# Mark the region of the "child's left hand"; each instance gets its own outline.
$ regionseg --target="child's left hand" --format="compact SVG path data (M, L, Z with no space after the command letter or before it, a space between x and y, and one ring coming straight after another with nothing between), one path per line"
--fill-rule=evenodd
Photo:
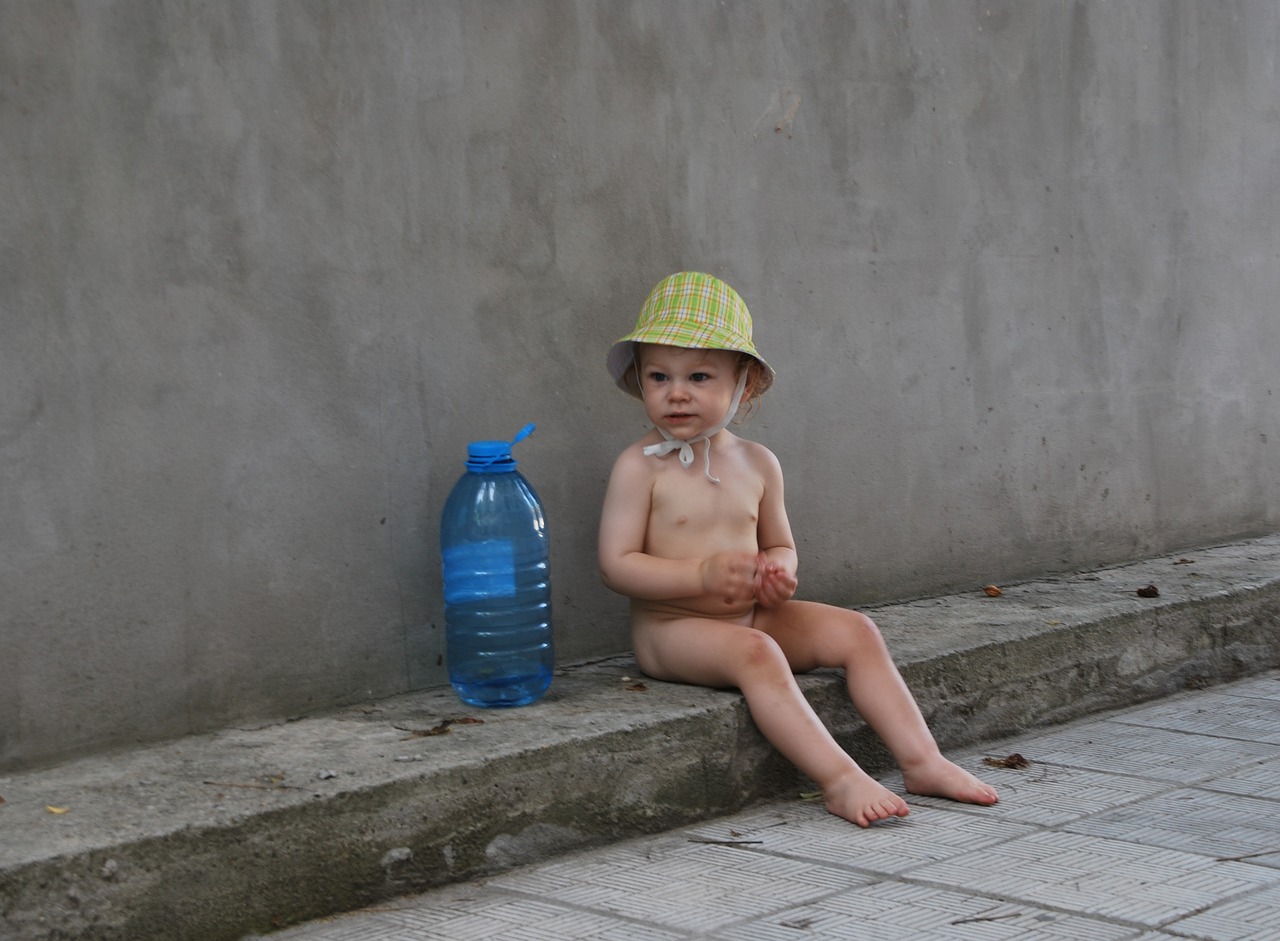
M792 598L798 585L797 579L782 566L769 560L766 554L762 552L758 555L756 578L755 595L757 604L766 609L775 607L784 603Z

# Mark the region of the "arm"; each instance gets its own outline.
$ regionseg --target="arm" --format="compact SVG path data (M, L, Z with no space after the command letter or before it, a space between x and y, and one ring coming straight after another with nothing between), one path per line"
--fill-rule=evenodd
M764 487L757 530L760 549L756 593L757 602L764 608L774 607L790 599L797 588L798 557L784 502L782 470L776 457L766 449L762 449L764 453L762 472Z
M647 600L667 600L692 597L702 593L701 560L660 559L645 552L645 538L649 521L652 481L638 449L632 446L619 457L610 476L602 511L598 549L600 572L606 586L624 596Z

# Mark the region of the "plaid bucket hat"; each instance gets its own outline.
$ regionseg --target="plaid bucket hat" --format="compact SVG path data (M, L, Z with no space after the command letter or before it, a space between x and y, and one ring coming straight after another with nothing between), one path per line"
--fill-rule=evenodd
M681 272L666 277L652 289L641 310L634 330L617 341L610 349L607 360L609 372L618 386L633 396L640 397L638 386L627 384L627 373L637 360L637 344L647 343L698 349L718 349L745 353L756 359L764 369L755 393L762 393L772 384L775 373L754 347L752 336L752 321L746 304L734 289L722 280L701 272Z

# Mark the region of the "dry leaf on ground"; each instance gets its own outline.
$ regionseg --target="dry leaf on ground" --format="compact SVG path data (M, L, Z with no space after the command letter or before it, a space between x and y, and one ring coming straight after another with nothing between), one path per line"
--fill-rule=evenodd
M435 726L427 729L417 729L395 726L397 730L410 733L402 741L420 737L432 737L451 733L451 727L455 725L466 725L483 724L485 720L472 717L465 717L449 718L443 720Z
M1013 753L1003 758L983 757L983 763L989 766L1018 770L1025 769L1030 765L1030 761L1018 753Z

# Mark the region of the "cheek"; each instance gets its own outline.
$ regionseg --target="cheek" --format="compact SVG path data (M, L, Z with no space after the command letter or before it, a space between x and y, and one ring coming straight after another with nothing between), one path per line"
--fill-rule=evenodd
M662 396L660 392L651 388L645 391L642 400L645 409L651 413L655 410L661 408L663 401Z

